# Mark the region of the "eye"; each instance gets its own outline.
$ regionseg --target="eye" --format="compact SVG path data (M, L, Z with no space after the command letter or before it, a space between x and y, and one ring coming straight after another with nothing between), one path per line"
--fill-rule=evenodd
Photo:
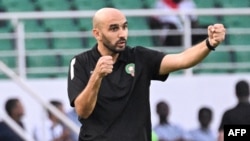
M117 31L118 29L118 27L111 27L111 31Z
M128 27L128 25L126 23L123 27L123 29L129 28Z
M110 26L109 30L113 32L117 31L119 28L118 26Z

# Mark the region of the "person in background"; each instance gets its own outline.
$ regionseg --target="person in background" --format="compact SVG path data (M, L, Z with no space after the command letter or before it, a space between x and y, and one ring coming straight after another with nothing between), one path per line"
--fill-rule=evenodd
M149 26L151 29L155 29L162 30L163 34L163 36L158 37L153 36L153 40L155 44L155 45L170 46L174 47L177 46L182 46L183 39L184 25L184 20L189 20L192 29L201 28L205 28L199 24L197 15L192 14L190 15L161 15L150 17L148 20ZM196 9L197 8L195 2L192 0L157 0L154 9L170 11L174 10L183 11L191 11ZM205 39L207 35L200 35L192 34L192 44L195 44ZM175 30L177 31L173 33L179 33L176 35L171 35L171 30Z
M169 105L164 101L160 101L156 106L156 111L158 115L159 119L159 123L153 128L154 131L158 137L159 141L188 141L189 137L187 132L179 126L175 124L170 122L169 120L169 116L170 110Z
M79 126L79 130L81 125L81 124L78 119L78 116L74 108L67 113L68 118L72 120L75 124ZM78 134L75 134L72 130L70 133L71 140L74 141L78 141Z
M213 114L211 109L207 107L204 107L200 108L200 109L198 113L198 119L200 126L199 128L195 129L194 129L190 131L191 141L216 141L216 139L215 135L210 128L210 125L212 120Z
M16 122L19 126L25 130L24 124L23 124L21 120L24 115L24 109L22 104L18 98L11 98L7 100L5 104L5 109L10 118ZM0 141L23 141L23 139L10 127L4 122L0 122Z
M181 0L178 4L178 9L182 11L189 11L196 10L197 8L196 3L192 0ZM183 19L186 18L189 20L190 20L191 24L191 27L194 28L195 28L199 27L198 16L194 14L190 14L192 15L186 15L186 17L182 17Z
M180 34L183 29L183 25L181 20L179 16L177 15L162 15L158 16L149 17L148 21L149 25L149 27L153 30L161 30L162 33L163 31L163 35L157 36L153 36L153 41L156 46L181 46L182 42L182 35ZM154 9L170 11L173 10L177 10L179 3L183 0L157 0L155 4ZM176 30L175 34L176 33L178 33L178 35L171 35L169 34L170 30Z
M60 120L52 113L49 110L47 111L48 117L49 118L45 121L40 123L40 124L35 127L34 133L34 137L36 141L72 141L70 137L70 130L62 124ZM60 101L56 100L53 100L49 102L64 114L63 104Z
M250 125L250 107L249 96L250 94L249 89L249 85L247 81L245 80L241 80L237 82L235 86L235 92L238 102L238 104L234 107L229 109L224 112L222 117L221 122L219 126L219 130L218 141L224 141L224 125Z

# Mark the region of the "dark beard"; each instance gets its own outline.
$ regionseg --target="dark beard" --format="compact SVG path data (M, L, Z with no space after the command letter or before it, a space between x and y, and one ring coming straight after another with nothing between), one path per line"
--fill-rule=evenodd
M126 39L125 38L121 38L112 46L110 42L109 43L109 39L108 41L107 38L103 35L104 40L103 45L110 51L114 53L114 54L119 53L125 50L116 50L115 47L119 42L124 41L125 41L125 47L126 45Z
M116 50L108 45L104 43L103 44L107 49L115 54L118 53L122 52L122 50L120 51Z

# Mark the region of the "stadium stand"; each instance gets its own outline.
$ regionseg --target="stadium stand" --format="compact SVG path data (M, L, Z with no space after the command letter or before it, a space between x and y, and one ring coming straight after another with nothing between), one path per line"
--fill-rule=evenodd
M0 60L4 62L4 64L5 62L7 66L11 68L15 68L16 66L16 57L11 56L5 57L1 57L0 55Z
M153 7L155 4L156 0L142 0L143 6L145 8L153 8Z
M39 0L33 4L40 6L43 12L44 11L63 11L68 10L70 9L70 5L68 1L62 0Z
M33 11L34 9L34 5L28 0L1 0L1 5L5 7L6 8L8 12L20 12L29 11Z
M78 38L57 38L59 39L55 39L53 43L54 43L53 46L53 48L58 49L71 49L69 48L74 49L78 49L76 48L80 49L83 48L84 45L82 39Z
M45 29L51 29L51 30L56 32L57 31L78 31L79 29L78 27L74 25L73 19L47 19L43 20L43 21Z
M120 9L139 9L143 8L143 4L140 0L134 1L136 0L122 0L124 1L110 0L112 1L112 5L117 8Z
M38 50L45 49L49 49L51 48L49 44L49 40L47 39L40 38L36 39L26 39L25 42L27 51L28 50Z
M81 10L96 10L103 7L115 7L121 9L133 9L152 8L156 0L140 0L136 1L132 0L123 0L125 1L111 0L104 1L98 0L23 0L0 0L0 7L6 9L6 11L0 9L1 12L17 12L40 11L63 11L70 10L68 11ZM66 32L80 32L91 31L92 25L91 18L86 17L84 18L58 19L28 19L22 20L24 23L26 33L37 33ZM55 51L59 49L88 49L94 45L95 41L92 37L65 37L61 38L25 38L25 47L27 51L34 50L48 50ZM214 23L223 22L227 28L249 28L250 19L249 15L234 16L228 15L223 16L199 16L199 23L205 26ZM38 67L48 67L52 66L57 67L68 67L68 63L72 56L67 54L65 55L61 54L58 56L27 56L27 68L30 69ZM213 63L220 62L225 63L246 62L250 61L249 55L245 52L218 51L210 54L202 63ZM222 8L249 7L250 3L249 0L241 0L241 2L233 0L208 0L204 1L198 0L194 0L198 8ZM246 46L250 45L249 34L242 35L234 34L229 34L224 45L241 45ZM132 30L149 30L148 24L145 17L128 17L129 29ZM154 45L150 36L129 36L128 43L132 45L141 45L151 47ZM0 49L2 51L8 50L13 51L15 48L13 40L9 39L1 38L0 41L1 46ZM0 33L13 33L13 28L9 20L6 24L0 24ZM0 56L1 59L11 67L16 68L15 57ZM209 71L198 67L194 72L196 74L204 72L215 73L219 72L215 69L209 69ZM49 76L47 75L37 74L38 78ZM32 73L32 75L28 75L28 77L36 77L36 73ZM56 76L66 76L66 71L61 75ZM175 74L181 74L184 72L178 72ZM229 72L224 70L220 72Z
M238 2L234 0L213 0L222 6L224 8L238 8L236 7L241 8L246 8L250 6L250 1L248 0L242 0L239 2Z
M217 16L210 16L206 15L202 16L204 15L200 16L202 15L198 16L198 21L200 25L206 26L212 23L218 23L219 21L219 17ZM207 1L194 0L197 6L197 8L211 8L220 7L216 1L217 0L205 0Z

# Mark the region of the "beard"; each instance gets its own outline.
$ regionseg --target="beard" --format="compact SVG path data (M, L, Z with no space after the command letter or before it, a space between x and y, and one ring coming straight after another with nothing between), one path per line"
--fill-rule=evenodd
M102 42L103 40L103 45L109 50L114 53L119 53L125 50L126 44L126 39L122 37L117 41L116 40L115 44L112 44L110 40L107 39L105 35L101 36L103 37ZM120 46L118 49L118 44L121 42L125 42L125 43L124 47L120 48Z

